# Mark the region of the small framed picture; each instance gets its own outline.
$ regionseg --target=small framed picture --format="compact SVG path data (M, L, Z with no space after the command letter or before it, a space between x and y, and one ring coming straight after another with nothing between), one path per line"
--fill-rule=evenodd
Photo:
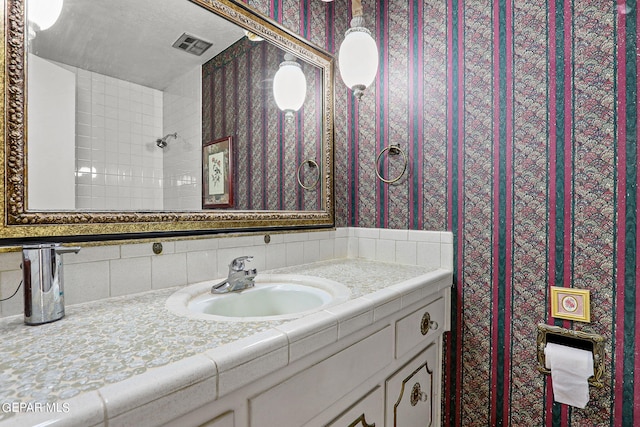
M551 311L552 317L589 323L590 321L590 291L587 290L561 287L551 286Z
M232 136L227 137L215 140L203 145L202 160L202 168L203 174L202 189L203 193L202 200L202 209L225 208L233 207L233 176L232 153Z

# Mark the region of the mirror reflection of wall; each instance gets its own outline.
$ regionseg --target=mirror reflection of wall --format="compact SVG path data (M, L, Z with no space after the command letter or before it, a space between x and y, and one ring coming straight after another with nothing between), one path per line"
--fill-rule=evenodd
M234 140L234 159L236 173L234 177L236 209L251 210L321 210L321 195L318 187L307 191L297 184L296 174L298 166L307 159L319 159L321 154L322 119L318 112L321 107L322 74L320 69L303 62L301 66L307 82L307 95L302 108L293 114L292 120L287 120L276 104L273 95L273 78L284 56L284 52L271 44L243 38L203 66L203 143L231 135Z

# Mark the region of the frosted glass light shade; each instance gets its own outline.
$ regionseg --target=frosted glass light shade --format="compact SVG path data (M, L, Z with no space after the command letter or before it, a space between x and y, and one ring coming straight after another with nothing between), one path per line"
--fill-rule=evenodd
M63 0L28 0L27 7L28 18L30 22L36 25L38 30L42 31L48 29L56 22L60 15L63 5Z
M375 41L368 30L363 27L353 27L346 31L345 38L340 47L338 56L338 60L341 77L347 87L353 90L356 96L360 98L364 90L373 83L378 70L378 50Z
M306 79L299 63L293 60L293 56L287 54L285 57L274 77L273 84L273 92L276 104L284 112L287 118L293 117L293 113L297 111L301 108L305 101L307 88Z

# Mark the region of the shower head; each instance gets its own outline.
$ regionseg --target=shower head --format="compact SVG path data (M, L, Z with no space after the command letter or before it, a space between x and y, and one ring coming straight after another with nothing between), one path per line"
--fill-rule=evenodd
M164 148L168 145L168 141L167 141L169 137L172 137L177 139L177 132L176 132L172 134L168 134L161 138L158 138L156 141L156 145L160 148Z

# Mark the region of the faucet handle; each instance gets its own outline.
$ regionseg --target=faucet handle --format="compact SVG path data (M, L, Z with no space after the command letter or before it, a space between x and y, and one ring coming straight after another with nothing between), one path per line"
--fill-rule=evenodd
M249 262L253 260L253 256L244 256L233 259L229 266L230 270L237 271L242 271L244 268L245 261Z

